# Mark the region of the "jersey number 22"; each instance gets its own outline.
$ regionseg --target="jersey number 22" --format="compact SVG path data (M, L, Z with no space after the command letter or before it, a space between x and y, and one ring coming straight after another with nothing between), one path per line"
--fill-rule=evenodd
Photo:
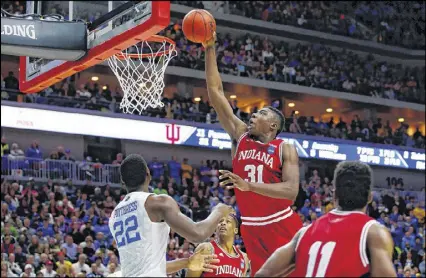
M317 241L312 244L309 250L309 258L307 270L306 277L324 277L331 258L333 252L337 242L326 242L324 245L322 241ZM317 262L317 256L320 251L320 260L316 272L315 276L313 275L315 266Z
M128 217L123 221L119 221L115 222L113 227L116 241L118 247L122 247L128 244L132 243L141 239L140 233L136 231L139 227L136 215L133 215ZM123 233L125 234L123 237Z

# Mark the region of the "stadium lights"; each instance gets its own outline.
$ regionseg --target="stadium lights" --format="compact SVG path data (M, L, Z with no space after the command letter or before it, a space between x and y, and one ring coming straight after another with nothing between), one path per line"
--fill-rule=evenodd
M93 81L98 81L99 79L99 77L98 76L94 76L90 79Z
M232 99L236 99L238 97L235 95L231 95L230 98Z
M201 101L201 98L199 97L197 97L193 99L195 100L193 101L197 102Z
M403 118L399 118L398 121L399 122L401 123L405 121L405 119Z
M329 113L333 112L333 109L332 108L328 108L327 107L326 112Z
M295 105L295 103L291 103L293 102L289 103L288 104L289 107L294 107Z
M296 110L295 113L297 116L299 113L299 111Z

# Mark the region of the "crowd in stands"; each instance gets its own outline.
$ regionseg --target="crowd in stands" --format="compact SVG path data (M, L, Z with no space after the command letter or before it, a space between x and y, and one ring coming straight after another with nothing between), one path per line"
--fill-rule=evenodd
M235 38L228 34L219 33L217 44L218 66L222 73L245 77L296 84L302 86L313 87L397 100L424 103L425 91L425 68L410 68L383 62L376 61L372 55L362 57L348 50L336 51L320 44L304 44L290 45L284 42L275 42L266 38L254 37L248 34L239 38ZM316 121L310 115L297 115L293 112L288 118L285 132L299 133L370 142L424 148L424 136L418 129L411 138L407 133L408 126L404 124L394 130L379 120L373 121L356 118L348 125L336 119L320 119ZM108 85L101 87L98 83L77 85L78 74L67 79L37 94L25 95L25 101L94 110L120 112L119 105L122 98L117 84ZM149 109L142 115L211 123L217 121L215 112L206 101L194 102L193 100L176 98L163 100L171 104L161 109ZM204 70L204 53L201 46L188 41L181 31L181 22L174 20L163 34L176 41L179 55L171 61L171 65ZM3 89L18 89L18 81L12 72L2 80L2 100L17 100L17 94ZM235 113L244 120L248 120L249 114L242 112L236 103L232 103ZM22 6L18 0L8 7L19 11ZM318 4L309 1L310 5L325 5L324 3ZM301 2L300 7L308 2ZM256 108L251 112L256 112Z
M425 135L417 128L412 136L408 135L408 124L401 122L398 128L392 128L390 121L382 122L381 117L374 120L363 119L356 115L353 119L347 119L347 123L341 116L338 120L333 117L326 119L321 117L317 120L312 116L296 114L293 110L291 114L287 114L284 132L301 134L382 144L387 144L421 148L425 148ZM26 101L68 107L103 111L120 112L118 104L121 100L121 95L108 87L101 89L97 83L84 85L77 91L69 89L67 95L62 87L74 88L71 82L65 81L59 86L53 86L36 95L26 95ZM192 99L186 99L176 95L171 99L164 98L163 101L168 104L162 108L148 109L142 113L143 116L158 117L179 120L209 123L217 123L217 115L208 102L201 99L197 102ZM251 114L257 112L258 108L254 107L250 114L239 109L237 99L230 103L236 116L248 123ZM2 99L16 101L18 94L11 91L2 91ZM17 80L12 73L2 83L17 84Z
M117 247L107 225L110 214L117 203L124 197L125 193L122 189L105 186L95 187L87 185L77 187L70 181L49 180L43 183L36 183L34 179L24 180L2 179L1 190L1 233L2 277L87 277L103 277L120 269ZM425 275L425 255L424 192L403 191L407 187L402 180L392 180L390 187L385 190L375 192L374 199L368 209L368 213L389 229L395 242L394 257L394 265L399 277L417 277ZM170 194L178 203L191 209L193 220L203 220L219 201L233 206L240 217L233 191L219 185L218 169L226 169L227 165L216 160L201 162L197 168L186 158L180 162L175 156L169 162L159 161L155 158L148 163L152 176L151 191L157 194ZM299 194L292 208L299 213L304 225L308 225L333 208L330 177L320 175L316 169L305 175L301 181ZM190 256L194 250L194 246L172 231L167 252L167 261ZM234 241L244 251L243 238L238 235ZM119 165L121 160L113 162Z
M421 1L173 1L171 2L197 8L203 8L217 12L238 15L254 19L267 21L279 24L290 25L306 29L352 37L357 39L372 40L381 43L413 49L425 49L425 3ZM91 12L84 8L76 7L74 13L76 18L90 22L98 18L108 10L103 5ZM25 14L25 1L2 1L2 8L12 14ZM62 5L60 1L52 1L43 8L49 13L62 14L67 20L68 14L66 5Z
M279 42L268 39L247 34L240 37L234 37L229 34L219 33L217 45L218 65L221 73L252 78L289 83L299 85L353 93L357 94L418 103L425 103L425 67L405 67L400 64L391 64L385 61L381 62L376 60L373 55L361 56L345 49L338 51L319 43L291 45L283 41ZM345 1L341 2L313 1L294 2L290 1L236 1L229 4L241 12L248 13L247 16L257 18L253 14L260 16L271 14L283 16L287 10L290 14L306 13L324 18L323 13L334 14L339 17L347 11L351 10L366 23L383 25L382 20L389 19L386 28L395 29L395 34L401 28L412 35L416 33L410 29L420 30L424 40L424 3L396 1L387 3L377 2L357 2ZM189 42L181 31L181 20L174 20L166 31L162 33L176 41L178 49L178 57L172 60L171 65L186 67L195 69L204 70L204 53L200 45ZM20 12L24 7L20 0L9 4L3 4L9 10ZM421 13L423 17L423 29L419 27L407 27L420 24L415 19ZM196 1L183 4L201 7L205 1ZM260 8L265 9L265 13L255 11ZM314 22L312 26L322 26ZM404 26L398 29L393 25ZM416 38L415 42L422 41Z
M424 103L425 67L405 67L400 64L392 64L385 61L377 61L372 54L361 56L345 49L338 51L319 43L309 44L297 44L291 45L283 41L279 42L263 37L253 36L249 34L239 37L235 37L229 34L218 33L216 46L218 66L221 73L238 76L289 83L298 85L352 93L362 95L420 103ZM176 41L179 56L172 60L170 64L204 71L204 52L201 45L188 41L181 30L181 20L176 20L162 33Z
M425 49L425 3L421 1L297 1L180 1L174 1L175 3L197 8L202 8L221 13L233 14L259 20L267 21L279 24L295 26L301 28L346 36L358 39L371 40L381 43L413 49Z

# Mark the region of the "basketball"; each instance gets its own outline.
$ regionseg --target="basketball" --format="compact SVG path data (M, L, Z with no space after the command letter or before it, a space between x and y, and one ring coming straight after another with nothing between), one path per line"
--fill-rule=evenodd
M187 39L193 42L198 43L202 43L207 41L211 39L213 35L216 30L216 23L214 18L208 11L201 9L196 9L191 11L184 17L182 25L183 32Z

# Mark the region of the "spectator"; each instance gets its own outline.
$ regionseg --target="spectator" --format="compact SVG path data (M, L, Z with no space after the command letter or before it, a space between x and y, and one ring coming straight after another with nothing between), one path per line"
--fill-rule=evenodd
M41 159L43 158L42 153L40 149L37 141L33 141L33 142L29 148L27 149L26 156L27 157Z
M46 262L45 266L46 267L40 270L42 271L40 271L43 275L43 277L55 277L57 273L53 269L53 264L50 260Z
M182 164L181 163L182 177L183 179L187 179L188 180L192 178L192 173L193 169L191 165L188 164L188 159L186 158L184 158Z
M22 273L20 277L35 277L34 268L31 264L26 264L24 268L24 272Z
M13 143L8 158L12 160L21 160L25 158L25 154L24 153L19 147L17 143Z
M178 186L182 185L181 184L181 165L177 160L175 156L172 156L172 160L168 162L168 166L169 172L170 177L174 179Z
M85 262L87 258L85 254L80 254L78 258L78 261L72 265L73 271L75 273L79 273L84 272L88 274L91 273L91 269Z
M77 258L77 244L74 243L74 240L72 236L68 235L65 240L66 242L61 245L61 249L64 248L65 248L68 259L69 258L72 260L76 260Z
M163 188L163 185L160 181L159 183L158 181L157 186L154 190L154 193L157 194L167 194L167 190Z
M87 274L86 278L87 277L105 277L102 274L102 273L98 268L96 264L97 263L92 263L91 266L91 273Z
M5 136L2 136L1 139L1 156L3 157L4 155L8 155L10 153L9 146L8 144Z
M19 275L22 273L22 270L19 264L16 260L15 254L14 253L10 253L8 254L9 262L9 268L14 274Z
M5 86L6 89L11 89L18 90L19 88L19 84L18 80L14 75L13 71L9 71L8 76L4 78Z
M160 162L158 162L158 158L156 157L153 158L153 159L148 165L149 168L153 179L155 180L159 180L161 176L164 176L164 164Z
M57 255L58 257L58 261L56 262L57 268L57 273L61 275L66 275L70 277L74 274L73 270L72 266L73 266L71 262L67 260L65 260L65 255L63 252L59 252Z

